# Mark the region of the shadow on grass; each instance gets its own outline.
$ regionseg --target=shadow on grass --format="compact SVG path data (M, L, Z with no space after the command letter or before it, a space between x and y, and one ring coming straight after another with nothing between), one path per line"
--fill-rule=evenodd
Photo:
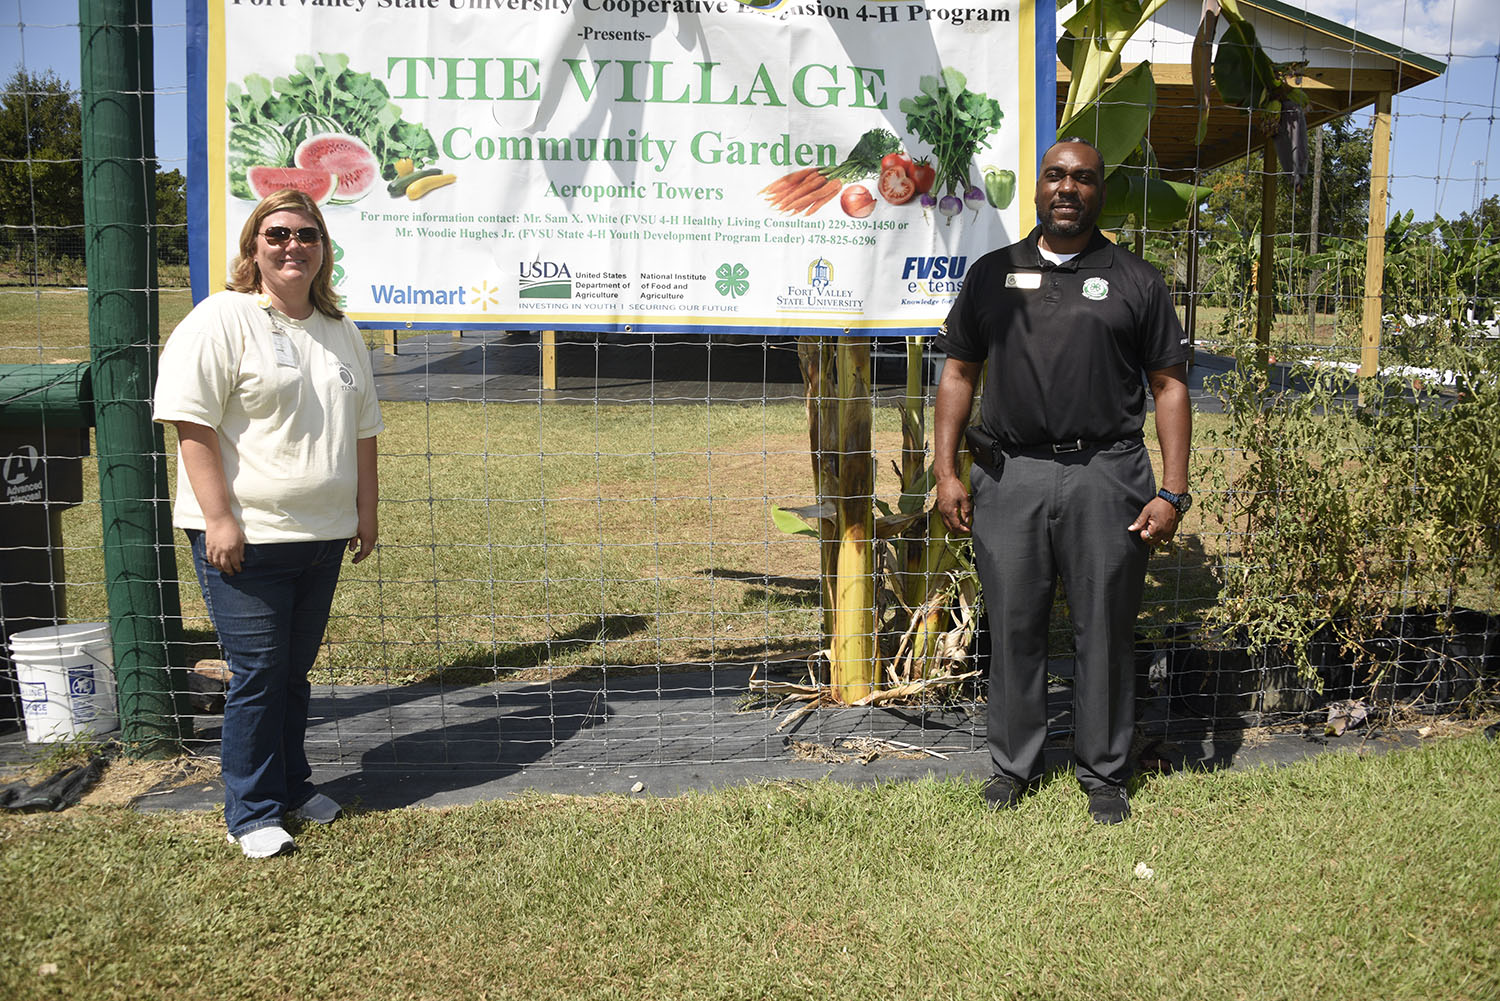
M602 669L584 665L557 668L548 666L560 658L560 651L581 651L602 643L622 641L646 630L653 618L645 614L624 613L606 615L548 639L524 644L494 648L471 643L450 658L448 663L434 667L403 684L409 685L438 684L459 686L485 684L501 680L540 680L544 678L575 677ZM544 671L541 675L529 675L535 671Z

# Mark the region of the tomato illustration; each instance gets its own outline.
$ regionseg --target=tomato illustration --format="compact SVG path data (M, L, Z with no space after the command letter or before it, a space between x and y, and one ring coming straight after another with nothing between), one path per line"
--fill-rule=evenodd
M913 163L910 173L916 186L916 191L921 194L925 194L931 191L936 178L936 170L927 159Z
M881 168L882 172L894 167L898 167L906 172L910 175L912 166L912 159L899 152L892 152L882 157L881 162Z
M879 178L878 189L881 196L889 203L899 205L911 200L917 193L916 185L906 170L898 165L883 169Z
M854 184L848 186L844 189L840 199L843 211L852 218L863 218L869 216L874 210L876 203L875 198L864 185Z

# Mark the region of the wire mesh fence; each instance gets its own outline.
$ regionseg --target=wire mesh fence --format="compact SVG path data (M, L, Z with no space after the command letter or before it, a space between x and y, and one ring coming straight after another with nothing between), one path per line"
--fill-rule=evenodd
M1141 730L1149 739L1194 739L1282 721L1342 727L1373 711L1477 712L1492 708L1500 657L1494 431L1500 202L1486 169L1500 69L1500 25L1460 6L1436 42L1388 41L1354 9L1348 32L1297 4L1262 32L1282 78L1307 94L1307 163L1284 168L1273 149L1280 116L1238 113L1214 94L1214 156L1188 141L1198 104L1185 77L1192 29L1164 15L1136 36L1122 63L1152 62L1160 80L1146 143L1163 178L1201 186L1189 217L1165 222L1142 210L1119 220L1113 234L1161 269L1193 338L1194 506L1174 546L1151 559L1136 658ZM987 652L981 599L944 672L963 677L881 705L808 707L807 694L828 691L829 602L823 541L782 513L816 508L819 461L804 338L724 332L544 335L540 330L369 330L365 331L387 428L380 438L381 545L372 559L344 569L314 680L309 750L315 760L385 765L576 766L769 758L864 741L941 753L982 749ZM73 366L90 360L76 34L51 6L17 3L18 21L0 28L12 66L1 103L0 365ZM37 625L109 619L98 475L85 434L6 421L3 617L8 635ZM873 340L870 438L838 446L872 457L876 506L895 512L903 495L903 413L917 400L919 469L930 461L932 405L943 358L899 339ZM192 743L210 748L217 739L218 651L181 534L174 537L183 637L171 650L179 687L193 690ZM156 333L164 340L189 309L182 157L173 152L155 166ZM881 671L893 670L910 640L914 609L902 593L900 552L933 541L909 526L878 542L871 622ZM173 18L158 17L156 149L186 149L183 116L166 112L186 89ZM1049 632L1051 735L1070 735L1072 631L1060 592ZM1369 323L1372 246L1383 256L1376 325ZM0 721L25 723L13 673ZM954 586L971 574L955 541ZM1068 94L1069 67L1059 63L1059 104Z

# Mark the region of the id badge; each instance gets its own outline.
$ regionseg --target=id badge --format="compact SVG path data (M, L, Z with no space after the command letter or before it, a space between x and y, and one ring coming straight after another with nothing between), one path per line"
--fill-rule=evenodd
M1013 272L1007 274L1005 278L1005 288L1039 289L1041 285L1041 274L1037 272Z
M272 343L277 365L294 368L298 366L297 355L289 337L284 331L278 328L273 328L272 335Z

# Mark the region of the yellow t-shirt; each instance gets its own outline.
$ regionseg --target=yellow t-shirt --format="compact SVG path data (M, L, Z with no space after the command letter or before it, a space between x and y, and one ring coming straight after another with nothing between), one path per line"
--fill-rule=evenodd
M225 291L206 298L174 330L161 356L152 417L161 422L190 421L217 430L233 512L250 543L343 539L356 534L357 439L375 436L384 429L367 350L359 331L348 318L335 320L316 312L305 320L293 320L268 305L264 297ZM174 526L204 530L205 522L184 470L179 451Z

